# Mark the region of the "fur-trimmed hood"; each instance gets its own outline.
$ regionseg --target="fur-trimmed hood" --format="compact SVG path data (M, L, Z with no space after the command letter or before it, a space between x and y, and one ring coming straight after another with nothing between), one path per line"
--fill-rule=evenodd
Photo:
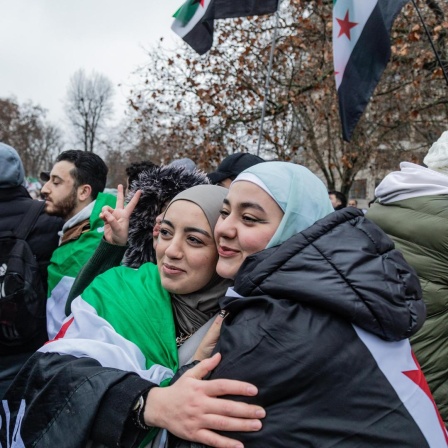
M205 173L196 169L187 172L184 167L168 166L161 166L146 170L139 174L139 178L132 183L130 192L127 198L128 202L132 197L134 192L140 189L143 193L130 219L129 230L129 248L124 256L123 264L130 267L137 268L147 261L155 262L155 253L153 247L153 229L156 217L162 212L164 206L179 193L194 186L210 183Z

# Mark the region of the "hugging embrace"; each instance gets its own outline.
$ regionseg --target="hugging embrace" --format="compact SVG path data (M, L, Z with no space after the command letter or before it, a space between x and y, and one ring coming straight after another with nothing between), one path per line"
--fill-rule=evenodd
M101 274L75 301L58 337L40 349L24 367L5 396L0 442L4 443L16 427L15 437L25 446L48 447L120 446L127 447L148 446L197 447L203 445L227 447L280 447L309 446L323 447L396 446L440 447L447 446L447 433L407 339L425 322L425 308L418 279L386 234L354 207L334 212L324 184L306 168L286 162L266 162L249 168L237 177L228 190L210 185L197 186L175 196L164 213L156 246L157 264L145 263L137 270L121 266ZM224 320L219 315L193 356L193 364L179 367L178 346L205 325L222 308L228 313Z

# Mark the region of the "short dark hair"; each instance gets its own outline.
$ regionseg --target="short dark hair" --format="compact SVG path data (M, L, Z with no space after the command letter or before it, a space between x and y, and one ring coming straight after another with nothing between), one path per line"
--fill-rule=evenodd
M131 184L134 180L138 180L138 175L143 171L156 167L157 165L152 162L148 160L144 161L131 163L129 166L126 167L126 174L128 178L128 185L132 185Z
M341 207L344 208L347 206L347 199L345 195L342 192L333 190L328 192L329 195L333 194L341 203Z
M95 200L97 197L99 192L103 191L106 185L108 169L104 161L96 153L79 150L68 150L63 152L57 157L56 162L67 161L72 163L76 166L70 173L75 181L75 188L85 184L90 185L92 190L91 197Z

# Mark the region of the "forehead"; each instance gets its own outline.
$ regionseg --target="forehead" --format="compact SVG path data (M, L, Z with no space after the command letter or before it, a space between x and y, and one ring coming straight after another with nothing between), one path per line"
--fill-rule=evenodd
M169 207L166 211L164 218L172 223L175 227L179 226L184 227L199 227L209 232L211 231L207 218L201 208L195 203L185 200L177 200L169 206Z
M244 181L239 181L232 184L227 195L226 200L233 206L240 206L244 204L255 204L266 210L273 206L278 207L277 204L271 196L260 187L252 182Z
M73 175L72 177L71 172L75 167L75 165L71 162L65 161L61 161L56 163L53 167L51 171L50 176L57 176L64 180L69 179L73 179Z

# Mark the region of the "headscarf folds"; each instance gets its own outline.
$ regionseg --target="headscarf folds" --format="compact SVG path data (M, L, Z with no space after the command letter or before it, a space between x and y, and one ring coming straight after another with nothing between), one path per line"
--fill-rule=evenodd
M243 181L253 182L265 190L276 202L284 213L283 217L274 235L268 244L267 248L279 245L294 235L304 230L334 211L328 196L328 191L320 179L309 170L301 165L285 162L266 162L247 169L236 178L234 182Z

